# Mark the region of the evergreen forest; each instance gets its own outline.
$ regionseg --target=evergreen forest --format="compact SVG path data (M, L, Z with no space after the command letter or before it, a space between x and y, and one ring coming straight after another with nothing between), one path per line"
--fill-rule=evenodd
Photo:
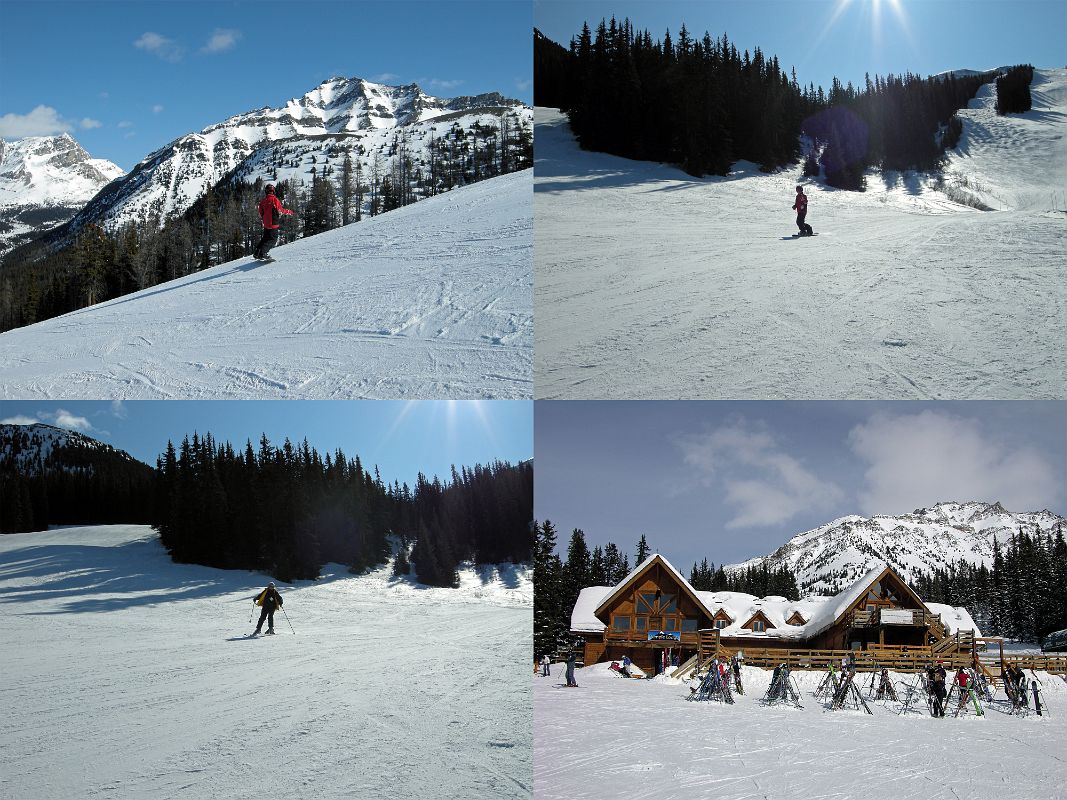
M69 223L7 254L0 269L0 331L27 325L200 271L212 266L252 254L263 230L257 209L265 182L250 175L252 167L243 165L212 188L181 215L170 219L148 218L113 229L90 223L73 232ZM504 113L495 127L476 123L467 130L454 121L448 131L433 140L426 155L414 155L402 134L397 135L385 153L368 154L342 141L324 143L321 154L309 156L294 143L274 142L252 157L267 159L278 195L295 214L282 217L279 245L370 218L461 186L532 167L532 131L519 115ZM308 178L277 180L278 176L296 167Z
M263 435L256 449L249 440L242 451L195 432L176 448L171 442L158 460L155 479L157 522L163 544L176 561L224 568L260 570L286 581L317 578L324 563L344 563L357 573L389 562L395 548L400 551L393 573L402 575L409 556L419 581L434 586L456 586L459 562L498 563L531 560L533 463L496 463L453 471L448 482L419 473L415 486L383 483L376 468L372 475L357 456L350 457L340 450L322 455L307 443L274 445Z
M992 567L979 566L963 561L921 576L912 582L922 600L966 607L983 635L1003 637L1028 642L1038 642L1049 633L1067 628L1067 545L1061 525L1052 530L1030 534L1021 529L1003 548L998 541L994 543Z
M554 654L573 645L570 629L571 613L582 589L591 586L613 586L622 581L631 571L629 555L610 542L603 546L597 545L590 551L582 529L573 529L569 542L565 561L556 553L557 533L551 522L547 520L536 527L533 555L534 567L534 652ZM785 568L780 571L768 570L764 565L729 574L704 559L700 565L694 564L688 580L697 591L731 591L752 594L757 596L780 595L796 600L799 596L795 576ZM633 566L639 565L653 553L643 534L635 547Z
M804 175L821 177L831 187L860 191L865 188L864 174L870 167L885 170L937 170L947 149L956 147L963 127L956 114L996 72L958 76L952 73L924 78L913 74L865 77L862 87L834 79L829 91L799 81L794 68L787 73L775 55L768 56L758 47L741 51L727 37L695 36L684 26L655 40L647 30L637 30L628 18L619 23L614 17L591 30L587 22L566 48L535 30L535 104L563 109L582 148L631 158L676 164L692 176L725 175L739 159L751 162L768 172L804 159ZM996 82L1006 110L1023 110L1023 87L1027 109L1032 67L1015 67Z
M90 447L71 445L54 446L42 458L40 444L21 426L4 425L0 441L0 533L14 533L45 530L51 525L76 525L127 523L151 523L153 519L153 472L151 467L109 447ZM24 452L34 455L33 463L25 463Z

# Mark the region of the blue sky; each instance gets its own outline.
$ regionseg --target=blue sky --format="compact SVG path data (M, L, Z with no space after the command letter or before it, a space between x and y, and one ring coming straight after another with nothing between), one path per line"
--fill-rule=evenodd
M333 75L360 77L394 85L418 82L427 93L446 97L495 91L528 102L532 100L532 14L529 0L471 0L364 2L338 0L334 2L259 0L254 2L116 1L4 0L0 28L0 138L13 139L25 135L52 135L67 129L94 157L109 159L127 171L149 153L182 135L254 108L279 105L302 95Z
M537 401L535 411L535 517L553 521L564 553L573 528L583 528L590 547L613 541L633 558L640 535L684 571L704 557L716 563L732 563L771 552L794 535L848 514L901 514L942 501L1000 501L1011 511L1049 510L1067 516L1067 402L773 401L649 402Z
M706 30L715 38L725 32L741 51L759 46L767 56L777 54L785 71L795 65L799 82L829 87L833 76L862 85L865 72L882 74L910 72L926 75L959 68L983 69L1026 62L1038 67L1063 67L1067 62L1063 31L1067 29L1067 4L1061 0L823 0L707 0L640 2L588 2L565 0L534 0L534 24L546 35L565 46L587 20L592 30L601 19L629 17L638 29L648 29L655 39L661 39L668 28L674 38L683 21L690 33L700 38Z
M262 432L279 447L287 436L297 444L305 438L323 454L341 447L349 458L359 455L368 470L377 464L384 482L396 480L413 486L418 472L448 480L451 465L468 466L502 460L514 463L532 457L532 402L528 401L373 401L3 401L0 405L0 422L23 423L38 421L82 432L127 452L152 466L170 438L177 445L186 434L211 432L219 442L227 440L241 449L249 438L256 447Z

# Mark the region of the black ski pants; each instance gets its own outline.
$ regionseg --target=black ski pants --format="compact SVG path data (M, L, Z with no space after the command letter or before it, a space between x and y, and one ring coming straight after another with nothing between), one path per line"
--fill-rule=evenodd
M813 231L810 225L805 222L806 214L806 209L798 211L797 217L797 224L801 233L811 234Z
M256 628L256 632L259 633L265 619L268 621L268 630L273 630L274 624L273 619L276 608L264 606L263 605L261 615Z
M266 257L270 249L277 244L279 233L279 229L275 228L274 229L264 228L263 234L254 252L255 257L260 258Z
M943 689L935 689L933 693L933 715L936 717L945 717L944 706L946 695Z

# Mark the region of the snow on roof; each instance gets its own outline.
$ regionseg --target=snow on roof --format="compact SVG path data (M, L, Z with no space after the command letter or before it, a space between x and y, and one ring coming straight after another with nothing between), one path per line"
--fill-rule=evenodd
M981 633L967 609L962 607L957 608L946 604L928 602L924 603L930 611L940 615L940 619L948 634L952 634L959 630L969 631L974 630L976 637L982 637Z
M673 575L680 585L699 599L699 595L684 576L661 554L654 553L638 565L615 587L609 587L609 592L596 608L603 606L613 599L629 582L652 562L658 559L667 570ZM710 610L705 607L705 611Z
M604 623L596 617L595 611L602 603L603 599L613 592L616 587L593 586L582 589L573 609L571 619L571 632L589 632L598 633L603 631L606 627Z
M683 586L690 589L711 619L721 610L731 619L730 624L719 630L722 636L761 639L809 639L827 629L854 603L858 600L887 566L880 561L850 586L835 596L809 596L795 601L779 596L758 597L740 592L717 592L695 591L684 577L661 555L655 554L640 564L615 587L596 586L582 589L572 613L571 630L575 632L600 633L607 626L595 613L615 598L630 581L654 559L658 558ZM966 609L933 603L925 603L931 612L939 614L949 633L977 628ZM760 611L773 627L763 632L756 632L743 627ZM807 621L802 625L791 625L786 622L796 611Z

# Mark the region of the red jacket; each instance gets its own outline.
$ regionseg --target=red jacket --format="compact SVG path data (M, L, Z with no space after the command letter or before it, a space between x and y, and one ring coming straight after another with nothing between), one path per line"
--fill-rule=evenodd
M796 201L794 204L793 209L799 212L806 211L807 203L807 198L805 194L801 192L797 196Z
M276 229L280 227L279 222L279 214L292 215L292 210L283 208L281 201L272 193L268 193L261 201L258 208L261 219L264 227L268 229Z

